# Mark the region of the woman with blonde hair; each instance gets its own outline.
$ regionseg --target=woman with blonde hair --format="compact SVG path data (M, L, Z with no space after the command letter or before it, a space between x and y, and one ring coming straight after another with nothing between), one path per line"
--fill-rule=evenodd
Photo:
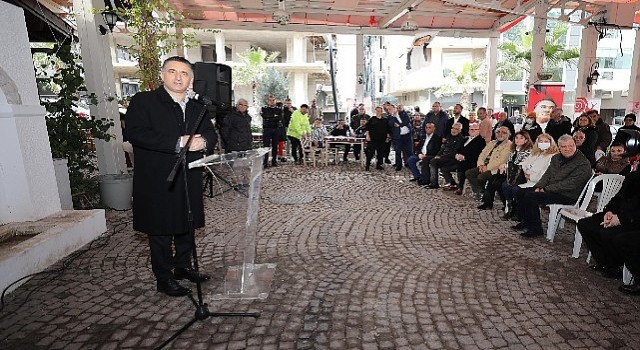
M502 185L502 191L506 201L507 210L505 212L504 219L512 219L516 217L516 209L517 204L515 201L517 192L521 188L533 187L539 180L548 168L552 156L559 152L559 148L551 135L544 133L538 136L532 146L529 156L524 159L519 165L517 169L518 173L512 176L513 181L505 181Z

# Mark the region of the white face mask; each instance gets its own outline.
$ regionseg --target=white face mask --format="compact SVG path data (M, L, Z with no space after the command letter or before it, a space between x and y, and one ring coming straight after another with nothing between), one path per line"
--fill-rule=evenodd
M550 148L550 143L548 142L538 142L538 148L543 151L544 151Z

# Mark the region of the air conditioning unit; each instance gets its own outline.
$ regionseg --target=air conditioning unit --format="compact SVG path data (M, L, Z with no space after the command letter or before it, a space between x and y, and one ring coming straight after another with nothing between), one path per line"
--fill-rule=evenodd
M605 100L606 99L612 99L613 97L613 91L608 90L606 91L602 91L601 99Z

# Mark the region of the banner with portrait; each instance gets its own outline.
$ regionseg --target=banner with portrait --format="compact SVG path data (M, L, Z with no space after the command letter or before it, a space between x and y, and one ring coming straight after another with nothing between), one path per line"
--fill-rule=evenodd
M564 95L564 84L547 84L543 85L535 84L529 88L527 112L535 112L537 121L540 124L545 124L549 121L551 112L553 108L558 107L562 108Z

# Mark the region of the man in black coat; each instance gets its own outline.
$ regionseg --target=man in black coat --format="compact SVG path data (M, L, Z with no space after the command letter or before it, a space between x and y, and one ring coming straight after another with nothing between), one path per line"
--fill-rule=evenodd
M242 98L237 101L236 107L226 114L226 116L220 121L220 134L222 141L222 146L225 152L242 151L246 151L252 149L251 117L248 113L248 101Z
M462 115L463 107L461 104L455 104L453 111L453 118L447 119L445 139L451 136L451 131L453 127L454 123L459 122L462 126L460 134L463 137L469 136L469 124L470 124L468 119Z
M186 93L193 79L193 71L190 62L183 58L175 56L167 59L162 66L162 86L155 90L137 93L132 99L126 115L127 121L125 132L134 149L136 159L134 176L133 207L133 229L148 234L150 247L152 269L157 281L157 290L171 296L181 296L189 294L191 290L180 285L176 280L187 279L193 282L209 280L208 276L196 273L192 267L191 256L194 243L187 218L187 204L184 179L185 175L181 167L173 183L168 184L166 180L176 161L176 155L186 143L192 128L204 106L188 98ZM205 116L200 124L187 152L187 163L203 157L203 151L211 151L218 140L209 117ZM204 212L202 192L202 170L194 169L186 173L194 228L204 227ZM175 254L171 249L175 245Z
M572 124L569 118L562 114L563 110L560 108L554 108L551 113L549 121L544 128L545 132L553 137L557 144L560 137L565 134L571 135Z
M267 105L261 108L261 115L263 119L263 147L271 147L272 160L271 162L272 166L277 166L277 160L278 144L282 137L282 133L284 125L283 122L283 112L282 108L277 107L274 95L270 95L267 99ZM267 152L264 159L264 167L268 166L269 155Z
M477 161L480 154L486 145L484 138L480 136L480 127L478 123L470 124L469 133L471 134L466 138L462 147L459 152L454 156L457 163L445 168L440 169L445 181L451 185L443 189L453 191L457 195L462 195L463 190L466 179L466 171L477 166ZM456 171L458 182L455 182L451 174L452 171Z
M429 183L431 178L429 164L432 158L436 156L440 149L442 144L442 138L435 133L435 126L432 122L425 125L425 134L419 145L419 151L415 154L410 156L408 160L408 167L412 173L413 177L409 181L417 181L419 185L423 186ZM418 162L420 162L420 171L418 168Z

